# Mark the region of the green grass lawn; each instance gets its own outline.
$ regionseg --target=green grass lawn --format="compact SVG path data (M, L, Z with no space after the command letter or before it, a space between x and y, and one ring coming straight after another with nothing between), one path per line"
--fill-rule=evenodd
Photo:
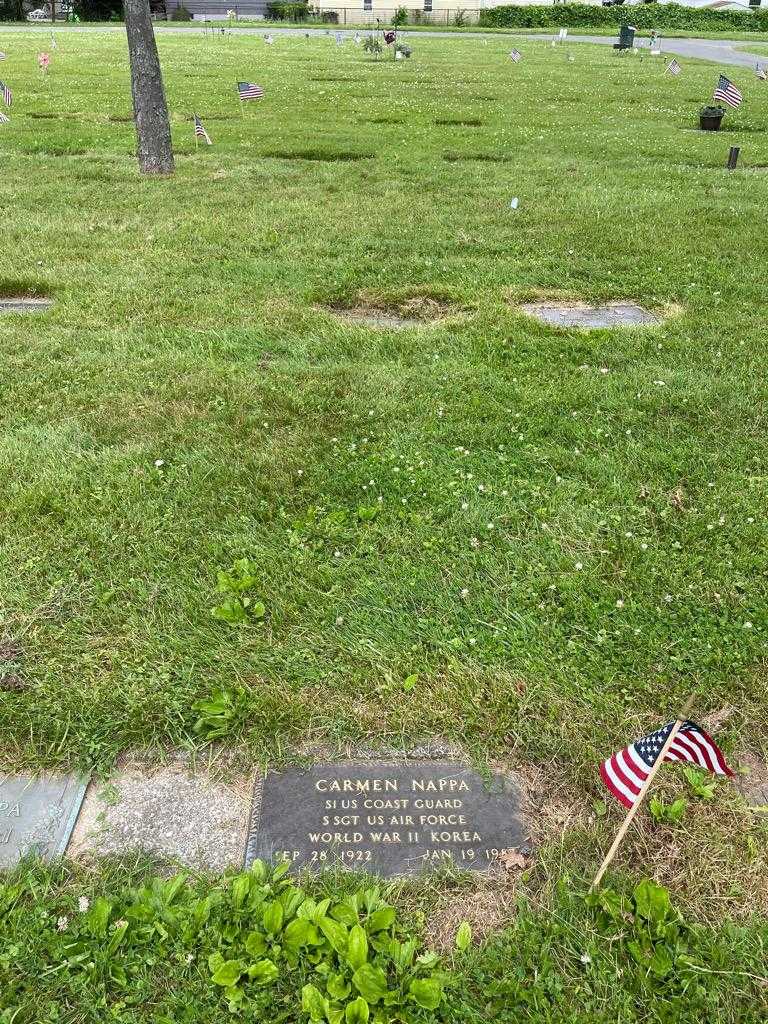
M121 749L197 743L195 702L226 689L237 710L227 739L247 756L281 762L310 742L332 753L349 741L397 746L436 735L463 745L477 763L536 769L586 813L601 796L597 760L671 716L694 690L697 716L732 708L718 734L730 757L766 753L767 468L764 293L768 90L748 73L733 74L746 99L718 135L693 131L719 71L691 60L674 80L661 63L593 47L556 48L530 40L515 67L503 41L418 39L410 62L377 61L325 37L278 39L159 35L178 164L172 180L141 180L137 174L124 36L114 32L62 35L46 79L37 70L40 33L0 33L3 78L15 90L10 125L0 125L2 293L50 292L56 303L48 314L0 319L0 610L0 757L5 768L110 764ZM641 833L638 849L707 915L765 904L759 832L724 786L714 809L692 810L680 859L666 863L667 833ZM658 328L585 333L548 329L519 312L518 303L543 294L594 300L638 299L669 318ZM264 618L235 628L214 619L217 573L245 556L254 567ZM555 865L592 862L619 819L615 810L558 845ZM402 330L376 329L339 319L331 307L360 305L442 316ZM236 80L262 83L266 99L238 109ZM194 150L192 111L199 113L215 145ZM739 171L724 170L729 145L743 147Z
M526 42L514 67L504 41L418 39L410 62L375 61L330 39L160 36L178 162L174 179L146 181L137 176L124 39L118 32L61 35L47 79L36 70L41 33L0 33L3 78L15 92L10 125L0 125L1 293L51 293L56 305L45 315L0 318L0 675L0 759L3 767L109 765L121 749L198 743L196 702L222 689L232 696L228 741L248 757L280 763L315 745L331 754L350 742L397 747L438 735L463 746L479 765L501 765L544 779L548 811L537 825L538 858L509 911L510 892L450 878L388 890L408 926L427 947L464 915L478 937L512 915L508 930L446 965L446 997L434 1016L407 1003L414 1020L756 1021L764 1015L765 922L766 831L725 784L710 801L696 800L678 772L666 772L659 791L690 801L682 823L638 821L617 864L631 875L601 909L584 905L582 882L609 844L621 811L603 806L596 761L675 712L694 689L697 716L716 713L728 757L766 756L766 410L764 288L768 91L748 73L733 74L746 99L717 135L692 131L718 70L688 60L677 80L651 59L618 58L609 49ZM228 882L202 880L170 897L143 865L21 869L0 886L0 1008L14 1023L230 1020L206 959L214 949L234 956L248 927ZM591 300L637 299L668 318L659 329L556 332L525 317L517 304L544 294ZM215 619L217 573L248 557L265 615L237 628ZM316 976L302 960L265 992L245 986L259 1020L297 1020L299 987ZM691 919L718 926L681 926L673 912L647 927L628 893L645 873L664 880ZM424 318L400 331L346 322L333 309L359 306ZM262 83L267 97L240 112L234 95L238 78ZM191 113L199 113L215 144L195 151ZM337 898L347 883L318 881L312 892ZM729 145L743 147L739 171L724 170Z

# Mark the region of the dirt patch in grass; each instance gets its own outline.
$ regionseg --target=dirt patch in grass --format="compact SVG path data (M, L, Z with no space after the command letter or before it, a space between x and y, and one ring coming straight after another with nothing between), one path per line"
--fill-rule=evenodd
M480 885L446 894L438 903L433 913L426 918L425 927L427 946L438 952L448 954L456 949L455 938L459 926L466 920L471 928L473 942L480 942L503 928L512 917L515 891L504 879L483 880Z
M390 124L397 125L406 123L406 119L399 117L390 117L384 116L364 120L360 123L375 124Z
M358 294L355 304L333 303L323 307L339 318L349 322L389 329L415 328L436 324L459 310L439 297L421 293L398 299L391 299L366 291Z
M87 150L66 147L62 146L50 146L48 147L41 147L26 151L31 155L39 156L39 155L55 157L67 157L82 156L86 154Z
M18 665L22 658L22 650L16 642L9 638L0 639L0 692L21 692L28 688L28 683L18 671Z
M210 121L214 122L219 121L240 120L240 116L226 113L218 114L212 114L200 113L199 116L203 122ZM184 117L185 122L194 123L194 116Z
M107 120L114 123L132 123L135 119L133 115L124 116L122 115L110 115Z
M297 161L320 162L351 162L374 158L375 154L346 151L305 150L291 151L273 150L262 154L266 158L271 158Z
M482 126L485 122L479 118L445 118L443 119L435 119L434 124L438 126L456 126L477 127Z
M310 81L321 82L360 82L366 80L360 77L326 76L314 76L309 79Z
M42 298L46 297L50 294L48 290L38 282L27 280L11 278L4 278L0 277L0 300L5 299L11 299L15 300L31 298Z
M741 754L738 758L738 763L744 774L737 775L734 780L735 787L746 802L761 817L768 816L768 761L756 753L751 751Z
M474 153L464 154L460 153L449 152L443 154L443 159L449 162L505 162L510 158L496 154Z
M46 112L30 112L25 115L29 118L36 119L58 119L61 115L56 113Z

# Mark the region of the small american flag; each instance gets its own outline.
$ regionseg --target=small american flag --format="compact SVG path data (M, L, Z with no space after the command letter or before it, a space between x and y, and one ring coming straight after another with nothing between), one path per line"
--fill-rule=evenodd
M675 76L679 75L682 69L680 63L674 58L673 58L666 67L665 71Z
M655 732L643 737L610 757L600 767L600 774L609 791L628 808L633 806L663 747L676 723L670 722ZM717 775L733 776L733 772L728 767L721 751L709 735L692 721L684 721L664 758L665 762L685 761L693 763Z
M202 139L209 145L213 145L208 134L198 116L195 113L194 118L194 134L196 138Z
M8 86L4 82L0 81L0 92L2 95L3 100L9 108L12 104L12 93Z
M264 91L262 87L254 83L238 82L237 86L240 100L249 100L262 98L264 95Z
M7 54L3 52L0 52L0 60L4 60L7 59Z
M767 77L765 69L758 64L757 64L755 68L755 73L757 78L761 80L766 80Z
M521 53L517 49L513 48L510 52L509 56L513 62L518 63L521 59Z
M0 124L5 124L10 123L10 119L7 115L2 112L0 112Z
M714 99L723 101L732 107L736 108L741 104L743 97L741 91L726 77L720 74L717 87L714 92Z

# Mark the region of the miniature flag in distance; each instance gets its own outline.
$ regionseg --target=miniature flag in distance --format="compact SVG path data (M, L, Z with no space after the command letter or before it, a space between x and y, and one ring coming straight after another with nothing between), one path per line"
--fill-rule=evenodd
M600 774L609 791L628 808L633 806L675 724L671 721L657 731L639 739L603 762L600 767ZM690 762L716 775L732 776L733 772L728 767L721 751L709 735L695 723L686 720L682 725L664 758L664 762Z
M270 33L265 36L265 43L268 44L273 44L274 40Z
M9 108L12 104L12 93L10 89L4 82L0 81L0 92L2 96L4 102Z
M520 61L522 56L520 52L515 48L510 51L509 56L512 61L516 63Z
M724 75L720 75L717 86L714 92L714 100L721 100L735 109L741 104L743 97L739 89Z
M665 73L668 72L674 76L679 75L682 69L680 63L674 58L673 57L665 69Z
M7 54L3 52L0 52L0 60L4 60L7 59Z
M5 114L6 113L0 112L0 124L5 124L10 123L10 118Z
M254 83L238 82L237 86L240 100L249 100L262 98L264 94L264 91L262 87Z
M207 145L213 145L208 134L198 116L199 115L194 114L194 133L196 138L203 139Z
M767 77L765 69L758 64L757 64L755 68L755 73L757 78L761 80L766 80Z

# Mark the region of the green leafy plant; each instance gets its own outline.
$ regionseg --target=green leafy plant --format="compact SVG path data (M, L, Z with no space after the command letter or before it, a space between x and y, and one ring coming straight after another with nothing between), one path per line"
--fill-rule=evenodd
M668 805L662 798L654 796L649 800L649 806L653 819L658 823L678 824L683 818L688 805L685 799L679 798Z
M265 605L247 593L256 587L259 581L255 574L255 567L246 557L235 561L230 571L218 571L217 576L217 591L223 595L223 600L210 611L213 617L230 625L243 625L251 621L262 619L266 612Z
M363 42L363 48L365 52L378 56L382 53L383 48L381 42L372 35L367 36Z
M683 767L683 774L693 794L700 799L707 801L713 800L717 786L717 781L707 774L693 767Z
M459 951L464 952L469 948L472 940L472 936L471 927L467 921L463 921L458 928L455 938L455 943L456 947Z
M210 741L240 732L246 723L249 710L249 700L246 691L241 688L217 690L211 697L200 700L193 704L193 709L198 715L192 731Z
M391 22L396 28L407 24L409 19L409 9L404 6L400 6L396 10Z
M284 863L272 870L258 860L249 871L233 878L229 902L231 909L220 947L207 959L213 985L219 986L231 1009L243 1009L255 1003L257 991L293 974L312 978L301 987L301 1012L308 1020L330 1024L363 1024L372 1018L377 1021L409 1021L409 1004L433 1011L442 1001L446 976L434 970L437 960L428 954L417 958L417 941L404 935L397 924L395 910L382 899L377 888L360 890L334 902L328 897L317 902L285 877L288 865Z

